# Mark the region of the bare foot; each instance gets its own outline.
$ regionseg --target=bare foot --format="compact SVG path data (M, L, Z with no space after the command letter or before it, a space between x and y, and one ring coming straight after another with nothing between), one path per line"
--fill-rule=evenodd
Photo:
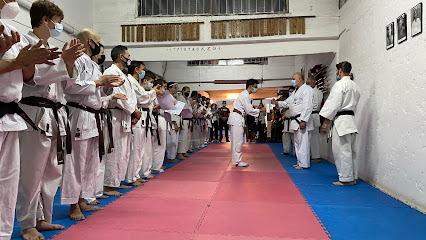
M300 170L304 169L308 169L310 168L300 167L302 166L297 166L294 168Z
M21 236L23 240L43 240L45 239L43 235L35 228L27 228L29 229L22 230L20 233Z
M85 199L81 199L78 204L81 210L81 212L84 212L99 211L104 209L101 207L91 206L87 205L85 201L83 200Z
M44 221L38 221L36 225L36 229L39 231L50 231L61 230L65 229L65 227L61 225L56 224L52 224L48 222Z
M155 175L151 174L147 176L147 179L154 179L155 177Z
M104 195L111 196L122 196L122 193L119 192L114 189L116 188L108 187L105 186L104 189Z
M138 181L134 181L136 182L130 183L130 185L138 187L139 186L143 186L144 184Z
M334 185L341 186L352 186L357 184L355 180L354 181L348 182L339 182L341 181L337 182L333 182Z
M186 159L183 154L179 154L178 157L181 161L182 160Z
M86 204L91 205L97 205L101 203L97 200L93 200L95 201L92 201Z
M184 157L188 157L191 156L187 153L183 154Z
M176 163L180 161L176 159L169 159L166 161Z
M166 166L162 166L161 169L166 169L167 167Z
M85 218L79 206L79 204L71 204L69 212L69 216L71 220L85 220Z
M311 162L317 163L322 161L319 159L312 159Z
M298 164L292 166L295 167L295 168L299 166Z
M99 197L96 198L99 199L107 199L109 197L105 195L103 195Z
M121 185L117 188L120 189L130 189L131 187L132 186Z
M189 150L188 153L193 153L194 151L193 150Z
M149 181L148 180L141 178L137 179L136 181L144 183Z

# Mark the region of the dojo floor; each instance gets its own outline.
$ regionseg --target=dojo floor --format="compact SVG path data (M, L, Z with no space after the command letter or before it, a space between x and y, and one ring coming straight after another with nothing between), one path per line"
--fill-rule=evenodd
M89 215L86 220L79 222L69 220L67 216L68 206L61 206L57 197L54 212L54 222L65 225L67 229L61 232L44 232L46 239L116 239L125 240L129 239L206 240L278 240L361 239L426 239L426 216L419 212L383 193L362 181L358 185L351 187L335 187L330 183L337 180L335 166L325 161L313 164L310 170L296 170L291 166L296 163L295 157L278 155L282 150L282 144L244 144L243 149L243 160L251 164L249 168L236 168L230 165L230 144L211 144L204 149L191 155L188 159L176 164L167 163L168 170L143 186L122 192L126 194L121 197L112 197L101 201L105 210ZM19 239L19 228L16 224L13 239Z

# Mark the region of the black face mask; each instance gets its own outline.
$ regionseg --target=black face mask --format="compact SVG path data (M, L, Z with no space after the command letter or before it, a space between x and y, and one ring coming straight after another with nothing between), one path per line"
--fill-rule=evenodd
M186 92L184 93L185 97L189 97L190 93L188 92Z
M125 57L124 56L123 54L123 58L127 61L122 61L126 64L127 68L131 65L131 60Z
M89 43L89 46L92 53L92 56L91 57L98 55L100 53L101 49L100 45L96 43L96 42L92 40L93 44L94 42L95 47L93 49Z
M98 59L98 65L102 65L105 61L106 60L106 56L105 55L101 55L101 57L102 58Z

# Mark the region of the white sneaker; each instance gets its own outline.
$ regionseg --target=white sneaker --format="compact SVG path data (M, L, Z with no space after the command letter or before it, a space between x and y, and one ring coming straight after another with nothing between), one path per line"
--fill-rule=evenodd
M250 165L244 162L240 162L234 166L239 167L247 167Z

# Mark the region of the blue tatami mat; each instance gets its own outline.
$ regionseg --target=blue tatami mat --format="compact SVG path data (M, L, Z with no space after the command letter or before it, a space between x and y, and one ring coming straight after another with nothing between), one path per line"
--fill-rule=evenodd
M79 221L70 220L68 216L69 205L60 205L60 188L55 196L53 214L53 224L59 224L65 226L65 229L60 231L43 231L42 233L46 239L52 239L56 235L63 231L67 230L70 226L75 224ZM20 233L21 230L15 216L15 222L14 231L12 236L12 240L21 240ZM100 199L101 204L96 206L104 207L108 205L121 197L110 197L106 199ZM166 166L165 172L166 171L174 166L179 163L172 163L165 160L163 166ZM135 189L137 187L133 187L130 189L118 189L117 191L121 192L124 195L129 192ZM88 213L83 213L86 217L94 213L90 212ZM189 155L197 154L198 150ZM153 173L154 176L159 174ZM124 186L127 183L123 182Z
M422 240L426 239L426 215L391 197L368 184L362 180L358 180L357 186L334 186L332 182L338 181L337 171L334 165L324 160L319 163L311 163L311 168L307 170L297 170L292 167L298 162L294 156L281 156L282 148L282 144L268 144L303 195L334 240Z

